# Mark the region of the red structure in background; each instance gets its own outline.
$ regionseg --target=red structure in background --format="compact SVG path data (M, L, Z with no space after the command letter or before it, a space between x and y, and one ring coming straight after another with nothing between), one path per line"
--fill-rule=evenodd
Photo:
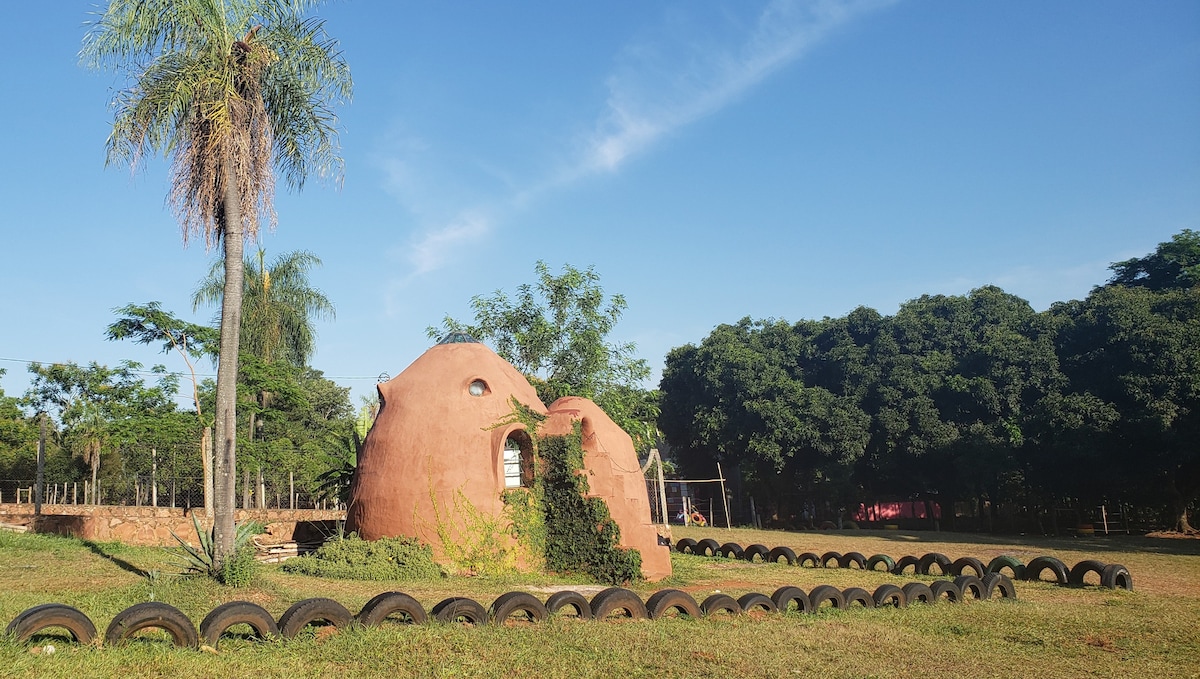
M932 507L933 518L940 520L942 515L940 505L935 502L926 503L925 501L901 501L897 502L877 502L870 505L860 504L853 515L853 519L858 522L883 522L906 519L929 519L929 507Z

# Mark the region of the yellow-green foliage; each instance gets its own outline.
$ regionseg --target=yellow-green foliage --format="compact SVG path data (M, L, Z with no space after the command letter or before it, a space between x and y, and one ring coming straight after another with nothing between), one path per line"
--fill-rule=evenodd
M507 488L501 496L505 505L504 516L510 522L509 533L516 540L520 559L529 570L544 570L546 545L546 530L542 486L539 482L532 488Z
M431 487L430 496L434 509L435 528L442 545L444 555L459 573L479 575L501 575L517 572L517 550L511 545L509 520L505 516L495 517L483 512L474 506L461 490L455 492L452 511L448 515L444 515L437 497Z

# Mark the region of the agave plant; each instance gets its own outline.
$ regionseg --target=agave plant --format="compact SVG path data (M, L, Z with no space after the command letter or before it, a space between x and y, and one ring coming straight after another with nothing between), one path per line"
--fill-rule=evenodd
M219 578L221 574L220 569L214 565L214 539L212 530L206 531L201 526L197 517L193 513L192 520L197 540L198 547L194 547L171 530L171 534L179 544L178 548L168 550L174 558L176 564L183 569L181 574L187 576L206 576ZM262 532L262 525L252 520L235 525L235 530L233 551L236 552L247 544L252 536Z

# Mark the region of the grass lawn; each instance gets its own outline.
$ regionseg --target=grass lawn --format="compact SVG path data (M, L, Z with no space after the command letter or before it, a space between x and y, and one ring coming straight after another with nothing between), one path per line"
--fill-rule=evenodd
M353 629L273 643L226 637L217 653L173 648L153 635L123 647L79 647L64 639L40 639L26 646L0 639L0 676L85 678L118 677L622 677L736 676L741 677L1200 677L1200 541L1125 537L1071 539L861 531L803 532L676 528L675 536L792 547L795 551L884 553L896 558L936 551L951 557L1012 555L1024 562L1041 555L1057 556L1069 566L1088 557L1129 567L1136 591L1059 587L1050 583L1017 583L1018 600L911 606L906 609L823 611L816 615L749 615L700 619L594 622L557 619L538 625L472 628L437 625ZM113 616L128 606L152 599L177 606L197 623L220 602L242 599L258 603L277 616L302 597L332 597L354 612L379 591L404 590L428 608L447 596L470 596L487 607L496 596L511 590L533 591L543 600L555 585L593 593L600 587L554 577L458 578L418 582L335 581L287 574L268 565L251 588L229 589L201 579L175 579L161 549L90 543L59 537L0 532L0 626L27 608L51 601L75 606L91 617L101 636ZM668 582L632 586L643 598L666 586L687 590L699 601L717 590L736 596L749 592L771 593L781 585L795 585L807 591L820 584L873 589L883 583L935 579L853 570L803 568L674 555L675 574ZM31 652L48 641L57 647L53 656ZM155 585L141 573L149 569L164 572Z

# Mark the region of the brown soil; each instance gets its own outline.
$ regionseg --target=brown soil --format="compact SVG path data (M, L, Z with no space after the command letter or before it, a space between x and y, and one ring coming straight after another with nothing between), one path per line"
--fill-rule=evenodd
M1168 531L1159 531L1147 533L1144 537L1153 538L1176 539L1200 539L1200 531L1194 530L1190 532Z

